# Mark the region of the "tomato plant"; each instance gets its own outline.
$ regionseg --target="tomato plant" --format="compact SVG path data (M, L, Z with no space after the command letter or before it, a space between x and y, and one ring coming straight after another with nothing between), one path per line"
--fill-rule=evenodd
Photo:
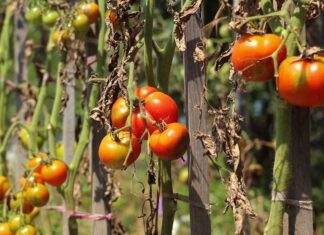
M31 8L28 8L25 14L25 16L26 20L32 24L37 25L39 25L42 21L42 11L40 7L36 6L35 6Z
M42 17L42 21L44 25L45 26L51 28L56 25L57 20L59 17L59 13L57 11L53 10L50 10L46 12Z
M99 8L97 4L93 2L89 3L82 3L79 7L78 9L79 11L87 16L89 20L89 24L92 24L97 22L99 18L100 14Z
M324 61L320 57L316 57L313 59L301 59L297 57L289 57L280 64L279 70L279 75L277 79L277 86L279 94L283 98L288 102L295 105L307 107L324 105Z
M124 126L128 117L129 113L129 107L125 99L121 97L119 97L114 103L112 107L111 114L111 119L112 123L116 128L120 128Z
M274 76L274 70L273 61L271 56L280 46L282 42L281 38L273 34L253 35L249 35L247 34L242 36L236 40L232 49L232 61L234 69L238 74L242 78L248 81L260 82L265 81L271 80ZM281 49L277 57L278 65L286 56L286 46L284 45Z
M1 203L4 199L6 194L10 187L10 185L7 177L3 176L0 176L0 201Z
M8 223L0 223L0 235L13 235L15 234L11 231Z
M37 232L34 226L30 225L26 225L22 227L16 232L16 235L36 235L37 233Z
M21 199L21 195L23 197L22 200L22 204L23 212L24 214L28 214L32 212L34 208L29 202L26 198L26 192L23 192L23 195L21 192L17 192L10 200L10 202L9 204L11 209L14 210L19 210L20 206Z
M114 133L108 133L102 140L99 147L99 158L107 167L115 169L119 169L123 168L123 164L129 152L130 144L132 144L132 152L129 157L127 162L127 166L133 163L137 159L139 155L141 150L141 146L137 138L133 133L130 138L130 133L126 131L120 131L117 135L117 139L114 139Z
M160 159L165 160L175 160L183 156L187 149L189 145L189 134L185 126L179 123L172 123L167 125L165 130L161 132L160 130L154 131L149 140L149 144L152 150Z
M42 168L41 173L46 183L51 185L54 186L61 186L65 181L67 177L68 172L68 168L66 164L63 161L59 160L53 160L48 164L44 165Z
M49 190L42 184L38 184L38 183L33 186L28 188L28 189L26 192L26 198L32 206L39 207L46 205L49 199L50 193L49 195Z

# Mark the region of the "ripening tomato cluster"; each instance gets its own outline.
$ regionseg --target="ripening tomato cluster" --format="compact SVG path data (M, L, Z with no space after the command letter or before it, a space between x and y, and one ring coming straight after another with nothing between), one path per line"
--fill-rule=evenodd
M44 183L57 187L62 185L65 181L67 177L68 169L66 165L62 160L50 159L46 153L37 153L33 158L28 160L25 167L26 167L25 177L22 177L19 182L20 190L10 196L9 205L12 212L20 214L19 213L21 209L24 215L25 216L16 215L12 216L8 223L4 223L0 224L0 234L36 234L36 229L29 223L31 222L29 216L34 210L37 206L37 208L45 206L49 200L50 194ZM3 202L10 187L7 177L0 176L0 201ZM20 222L21 218L24 220ZM7 233L3 232L1 231L7 231Z
M132 115L130 115L130 109L127 101L121 97L114 102L111 113L111 122L115 128L121 128L122 130L108 133L102 140L99 149L99 156L101 161L108 167L116 169L121 169L126 158L128 156L127 166L133 163L138 157L141 151L141 141L149 138L148 142L151 149L156 156L163 160L175 160L183 156L189 144L189 134L186 128L182 124L178 123L178 109L174 100L169 96L153 87L146 86L135 90L136 101L134 105ZM132 153L129 155L130 144L132 144ZM130 133L130 127L132 133Z
M306 107L320 106L324 105L324 55L316 55L305 57L290 57L286 58L286 46L282 45L282 39L274 34L264 34L262 35L244 35L235 41L232 51L232 61L234 69L238 76L247 81L260 82L268 81L274 78L274 64L271 56L278 50L277 58L277 62L279 66L279 71L276 83L279 94L283 98L289 103L299 106Z

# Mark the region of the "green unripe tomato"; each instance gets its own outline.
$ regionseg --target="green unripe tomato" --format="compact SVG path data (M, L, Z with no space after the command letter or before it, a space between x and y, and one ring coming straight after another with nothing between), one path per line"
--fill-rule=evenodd
M42 19L42 11L40 7L36 6L28 9L27 10L25 14L25 17L27 21L28 22L35 25L39 25L41 23Z
M51 27L55 26L56 22L59 17L59 15L57 11L53 10L49 10L49 11L45 13L42 17L42 19L43 25L49 28L53 28Z
M12 217L11 217L8 222L10 229L12 232L16 232L21 226L22 225L28 224L32 221L30 221L30 217L28 216L24 215L21 217L20 215L16 215ZM22 217L22 222L21 220Z
M80 13L82 14L78 14L73 21L72 24L76 32L76 35L79 36L83 36L88 32L89 28L89 22L88 17L84 14Z
M228 22L224 23L220 26L219 31L219 35L223 38L227 38L232 36L232 31L228 23L226 23Z

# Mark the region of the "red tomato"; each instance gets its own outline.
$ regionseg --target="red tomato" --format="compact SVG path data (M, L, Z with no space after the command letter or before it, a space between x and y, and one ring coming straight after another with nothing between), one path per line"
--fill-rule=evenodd
M36 235L37 233L36 228L31 225L26 225L22 227L16 232L16 235Z
M237 40L236 40L232 49L232 61L234 69L238 74L242 78L248 81L260 82L265 81L271 80L274 76L274 70L273 61L271 55L278 49L282 42L281 38L273 34L264 34L262 35L244 35ZM279 65L282 60L286 58L286 46L283 46L278 55L277 60Z
M41 174L41 170L44 165L45 164L40 162L44 160L43 159L49 158L47 157L49 156L45 153L39 153L35 155L34 156L34 157L27 162L27 169L31 170L37 166L39 164L41 165L34 171Z
M3 176L0 176L0 201L1 203L4 199L6 194L10 187L10 185L7 177Z
M277 86L279 94L283 98L288 102L295 105L307 107L324 105L324 60L319 57L315 57L314 59L298 59L298 57L289 57L280 64L279 70L279 75L277 79Z
M145 108L147 112L149 112L156 122L160 123L164 122L168 124L170 123L177 122L178 118L178 109L176 104L174 100L169 96L161 92L153 92L145 98L145 103L144 108Z
M19 211L20 210L21 194L22 196L23 195L22 202L23 212L24 214L28 214L32 212L34 208L29 202L26 198L26 191L25 193L24 191L22 195L20 191L19 193L18 191L10 200L10 202L9 204L11 209Z
M46 183L57 187L62 185L65 181L67 177L68 172L68 168L66 164L63 161L59 160L52 160L50 164L46 165L43 166L41 173Z
M37 207L41 207L47 204L47 203L49 199L49 192L47 188L42 184L36 184L35 186L28 188L28 190L26 192L26 198L32 206Z
M185 126L179 123L172 123L167 125L167 128L161 133L158 129L150 136L149 144L152 150L160 159L165 160L175 160L183 156L187 149L189 145L189 134Z
M0 235L13 235L15 234L11 231L8 223L0 223Z
M121 97L114 102L114 103L112 107L111 114L111 120L114 127L119 128L123 127L124 126L129 115L129 107L125 99Z
M130 141L130 133L126 131L122 131L118 133L118 140L114 140L113 133L108 133L102 140L99 147L99 158L107 167L115 169L123 169L123 164L127 156L129 150L130 142L132 143L132 147L133 151L130 155L127 162L127 166L133 163L137 159L139 155L141 150L141 146L138 140L133 133Z
M145 124L145 120L141 117L140 109L135 109L133 113L132 120L132 133L139 139L140 139L145 131L146 127L146 123L147 123L147 126L150 133L153 133L157 128L149 121L147 121ZM144 110L144 114L149 118L153 120L153 118L148 112ZM147 139L148 135L146 134L144 138L145 139Z
M159 91L155 88L150 86L143 86L145 87L137 88L135 91L135 96L138 98L144 99L149 95L154 92L155 92Z
M28 183L26 185L25 190L26 190L32 185L36 183L43 184L45 183L43 176L40 173L34 172L30 178L28 179ZM20 179L20 187L22 188L24 185L26 181L26 177L24 177Z
M99 8L97 4L92 2L90 3L82 3L79 7L79 11L87 16L89 20L89 24L92 24L97 22L99 18L100 14Z

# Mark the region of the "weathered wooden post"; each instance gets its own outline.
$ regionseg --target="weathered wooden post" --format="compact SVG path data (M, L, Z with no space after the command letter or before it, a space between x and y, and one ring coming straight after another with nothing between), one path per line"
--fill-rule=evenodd
M196 202L190 205L191 234L196 235L194 234L206 235L211 234L210 211L208 207L209 203L208 167L208 157L203 154L204 150L201 142L194 137L194 135L197 131L206 132L206 107L203 96L204 92L205 76L202 63L195 63L193 56L196 47L201 44L201 30L203 19L203 7L201 7L196 14L191 17L187 24L185 35L186 41L186 50L184 54L185 84L185 90L187 122L190 134L190 146L188 150L189 166L189 194L190 202ZM196 205L200 203L200 207Z

